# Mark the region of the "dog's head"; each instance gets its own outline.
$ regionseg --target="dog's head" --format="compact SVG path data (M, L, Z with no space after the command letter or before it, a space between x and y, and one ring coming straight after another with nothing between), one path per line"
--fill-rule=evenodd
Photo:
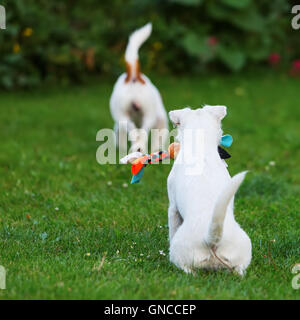
M178 138L180 142L184 129L200 129L204 130L206 134L210 135L218 141L221 139L222 132L221 127L221 121L226 115L226 106L209 106L207 105L201 108L194 110L190 108L186 108L172 111L169 112L169 117L172 122L178 129Z

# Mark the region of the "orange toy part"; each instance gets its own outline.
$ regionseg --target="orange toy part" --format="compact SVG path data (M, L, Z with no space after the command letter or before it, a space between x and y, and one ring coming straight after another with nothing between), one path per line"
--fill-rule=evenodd
M177 155L179 152L180 148L180 144L178 142L174 142L169 146L168 151L169 153L171 158L174 159L176 159Z
M180 144L176 142L174 142L169 146L168 151L169 152L163 151L162 151L155 153L151 153L150 155L146 155L139 158L138 158L132 162L131 171L132 175L137 175L143 167L145 165L149 163L152 163L159 162L166 158L170 156L173 159L175 159L178 153L180 148Z

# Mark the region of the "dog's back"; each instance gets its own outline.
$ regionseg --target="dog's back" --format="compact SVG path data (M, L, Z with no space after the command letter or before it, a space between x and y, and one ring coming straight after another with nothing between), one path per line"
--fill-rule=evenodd
M146 152L148 134L151 129L164 129L168 128L168 124L167 117L159 91L152 83L148 77L141 73L138 52L141 46L151 34L152 26L150 22L148 24L132 33L129 39L125 54L126 68L126 72L119 77L114 87L110 101L110 108L112 116L115 122L115 129L117 133L124 137L123 141L123 145L120 144L121 149L127 150L127 142L125 138L127 135L127 130L130 131L134 129L139 128L144 130L143 134L138 134L138 140L131 147L131 152L137 151ZM154 145L152 151L157 151L162 147L158 139L154 139ZM164 143L168 135L162 132L162 140ZM119 122L128 123L120 129Z
M233 203L234 195L244 178L245 172L231 178L217 151L218 143L222 133L220 125L222 119L226 113L226 107L206 107L195 111L188 109L180 110L170 113L171 120L179 125L181 148L168 179L168 189L170 202L169 213L170 241L170 260L188 273L197 267L208 268L224 267L227 263L230 268L242 274L250 262L251 258L251 242L246 234L235 221L233 213ZM194 134L200 129L204 133L203 142L205 147L193 153L192 160L187 162L196 138L184 139L184 132L188 128ZM181 224L176 223L181 219ZM201 162L202 166L198 167Z

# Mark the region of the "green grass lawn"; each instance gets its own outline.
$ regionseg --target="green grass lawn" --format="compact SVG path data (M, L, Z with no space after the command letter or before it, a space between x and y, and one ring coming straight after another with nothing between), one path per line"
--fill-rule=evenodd
M170 110L188 105L196 108L204 104L225 104L228 108L228 115L223 121L224 133L233 134L234 142L229 151L233 157L227 161L231 175L246 169L250 171L236 198L235 205L235 218L252 239L253 259L244 278L224 272L198 272L196 276L187 275L168 262L167 198L166 179L170 170L170 165L146 167L141 184L130 186L130 166L97 164L95 155L97 149L96 134L99 129L113 126L108 103L114 81L101 81L80 87L52 88L31 92L1 93L0 124L1 151L0 156L0 262L7 270L6 290L0 290L0 299L207 299L299 299L300 292L291 287L293 265L300 262L300 226L299 207L300 175L299 80L284 75L259 73L229 76L210 76L194 78L152 78L160 90L166 107Z

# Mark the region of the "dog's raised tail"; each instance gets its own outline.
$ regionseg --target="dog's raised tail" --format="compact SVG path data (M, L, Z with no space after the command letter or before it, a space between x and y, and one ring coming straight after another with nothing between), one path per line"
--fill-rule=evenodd
M230 181L223 191L220 195L215 206L213 215L208 234L207 242L209 246L215 247L221 239L223 232L223 227L226 214L228 205L240 186L244 179L248 171L246 171L239 173L232 177Z
M137 80L143 83L144 83L144 81L140 76L139 62L138 53L139 49L143 43L147 40L150 35L152 31L152 25L153 24L149 23L135 31L130 35L128 44L126 49L125 56L127 71L127 76L125 81L128 82L132 80Z

